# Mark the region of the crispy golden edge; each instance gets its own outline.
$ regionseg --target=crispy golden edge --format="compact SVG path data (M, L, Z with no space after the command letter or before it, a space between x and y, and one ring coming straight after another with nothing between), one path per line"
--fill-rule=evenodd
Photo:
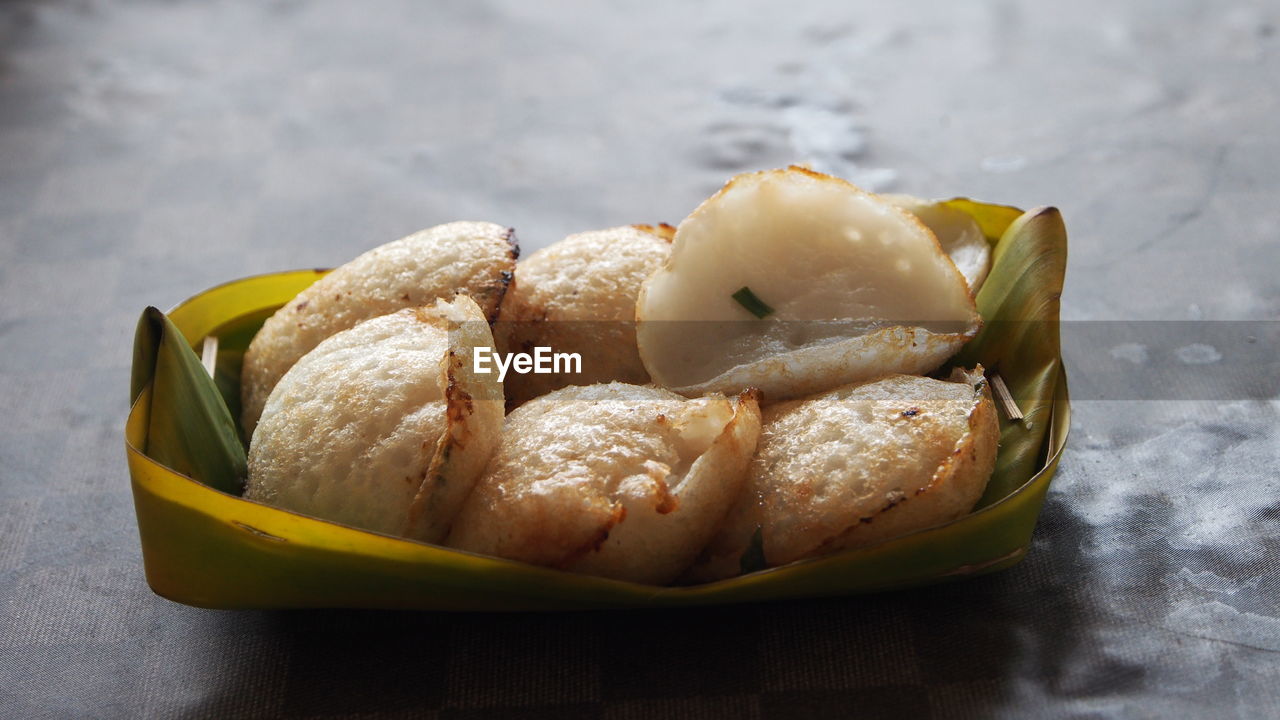
M869 542L861 542L857 535L878 520L889 518L895 520L918 509L919 503L911 503L912 499L924 497L933 498L964 490L955 486L954 479L958 477L979 477L983 488L993 472L999 434L998 422L989 388L984 385L981 392L975 391L975 403L969 414L968 430L958 441L952 453L935 471L928 484L910 496L889 502L876 512L859 518L844 531L824 541L802 557L822 556L839 550L879 544L907 534L948 522L972 511L972 502L953 509L936 522L918 525L884 537L875 537ZM960 503L960 498L943 497L953 503ZM980 488L973 498L974 503L981 495Z

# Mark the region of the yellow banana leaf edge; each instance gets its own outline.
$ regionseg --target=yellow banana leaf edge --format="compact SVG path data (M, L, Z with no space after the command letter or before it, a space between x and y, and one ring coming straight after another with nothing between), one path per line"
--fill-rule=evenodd
M258 504L202 483L157 461L167 434L152 427L152 414L181 412L189 397L166 397L156 391L156 357L135 357L133 401L126 424L126 448L147 580L156 594L187 605L223 609L331 607L475 611L563 610L702 605L865 593L928 584L997 571L1014 565L1026 554L1037 518L1065 444L1070 419L1066 376L1061 364L1058 331L1059 300L1066 266L1066 233L1058 210L1046 207L1028 211L959 198L945 204L974 216L993 246L993 268L977 299L985 327L952 364L980 363L1003 378L1026 419L1014 422L1001 413L1001 447L993 479L974 512L946 525L919 531L871 548L851 550L700 586L655 587L573 574L372 533ZM170 310L169 319L193 347L208 335L239 334L242 348L261 321L324 273L315 269L247 277L204 291ZM236 394L239 356L233 346L219 355L219 382L230 405Z

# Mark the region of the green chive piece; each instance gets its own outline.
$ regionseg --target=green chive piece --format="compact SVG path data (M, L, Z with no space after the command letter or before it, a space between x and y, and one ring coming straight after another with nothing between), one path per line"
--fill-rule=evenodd
M746 309L758 318L763 318L773 313L774 309L765 303L751 291L749 287L744 286L730 296Z

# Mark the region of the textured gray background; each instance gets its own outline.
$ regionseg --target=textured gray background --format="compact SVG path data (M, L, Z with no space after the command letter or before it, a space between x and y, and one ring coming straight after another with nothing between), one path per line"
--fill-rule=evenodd
M1148 401L1078 400L1072 438L1027 561L1003 574L914 593L679 612L486 617L354 612L215 612L182 607L151 595L143 579L121 442L131 331L144 305L167 306L223 280L276 269L332 265L418 228L460 218L513 224L528 250L580 230L634 222L677 221L733 172L802 160L875 188L1062 208L1073 239L1063 312L1066 320L1274 320L1280 316L1280 37L1280 10L1274 2L648 3L646 12L589 3L0 2L0 565L0 717L593 716L1274 717L1280 713L1280 436L1275 396L1181 401L1176 383ZM1101 344L1075 351L1129 365L1180 362L1211 376L1222 349Z

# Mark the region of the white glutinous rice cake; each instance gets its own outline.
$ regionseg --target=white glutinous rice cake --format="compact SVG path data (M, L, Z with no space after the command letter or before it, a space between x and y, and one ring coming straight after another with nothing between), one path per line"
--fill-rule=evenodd
M471 357L477 347L494 348L486 314L470 297L460 296L450 301L439 300L431 307L409 308L371 319L329 337L295 363L272 391L251 442L246 497L266 504L363 529L430 542L441 541L499 441L503 419L503 391L494 374L475 374Z
M893 373L921 374L933 371L959 350L980 328L981 320L965 280L928 227L911 214L840 179L796 167L738 175L679 224L669 260L643 284L637 303L637 339L641 358L655 383L692 396L714 391L730 394L749 387L760 389L767 404Z
M809 397L768 406L763 412L761 437L740 499L690 577L702 581L737 575L749 550L768 567L846 549L871 546L914 531L946 523L969 513L982 495L994 467L999 430L990 394L980 368L969 373L957 368L950 381L896 374L867 383L848 385Z
M693 400L657 387L613 383L562 388L524 403L508 416L499 448L457 518L447 544L465 550L583 573L650 584L669 583L689 566L721 524L739 493L759 431L759 407L752 391L732 398L716 394Z
M518 251L511 228L485 222L455 222L429 228L368 251L318 280L269 318L252 341L246 353L241 376L242 424L247 434L253 432L272 388L296 361L328 337L368 319L406 308L424 306L462 293L473 298L488 321L494 320L514 270Z

